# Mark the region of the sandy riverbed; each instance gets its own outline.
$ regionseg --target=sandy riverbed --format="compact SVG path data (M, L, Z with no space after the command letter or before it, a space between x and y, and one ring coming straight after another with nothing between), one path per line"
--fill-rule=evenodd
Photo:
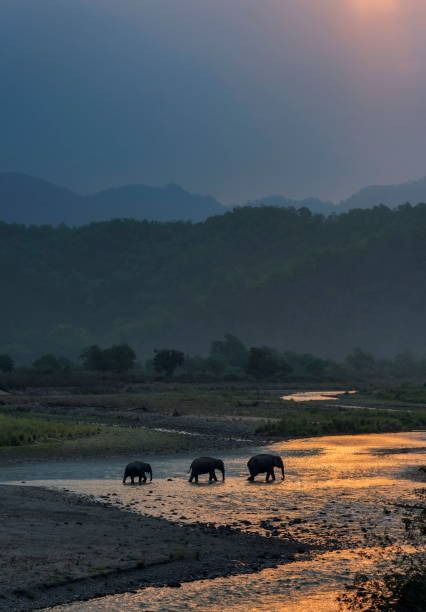
M106 502L98 502L73 494L39 488L4 485L0 487L1 505L0 540L0 610L20 610L33 609L72 599L94 597L102 594L126 591L137 585L179 585L181 580L220 576L253 571L300 556L308 547L289 541L277 541L272 544L267 539L255 534L244 534L231 529L218 529L202 525L178 525L165 519L145 516L120 509Z
M118 550L121 536L111 537L105 512L114 512L120 525L129 519L144 527L148 521L159 521L154 529L141 529L136 540L139 558L143 547L148 547L147 560L154 532L155 546L166 554L186 530L190 559L145 568L125 577L129 584L96 578L94 590L87 590L90 581L65 582L62 591L50 590L50 602L71 600L104 592L128 592L63 607L72 610L164 610L214 610L219 606L227 610L276 610L320 609L319 601L328 602L324 610L337 609L337 594L351 583L356 572L361 570L373 575L381 563L390 563L399 546L404 542L403 505L414 501L419 482L412 479L412 473L425 463L424 450L426 445L424 433L408 433L316 438L275 444L270 448L286 457L287 477L285 482L249 484L246 480L246 455L237 450L225 457L228 477L224 484L191 486L187 481L188 457L158 459L154 467L155 479L151 486L123 487L120 482L119 464L106 461L91 466L87 463L49 464L48 476L41 464L12 468L8 479L21 479L25 469L27 483L87 495L116 507L98 507L100 526L94 533L93 547L99 541L104 545L107 562L116 559L116 550L133 552L131 536ZM160 585L171 579L162 577L166 567L184 584L181 589ZM83 540L79 551L94 563L93 555ZM260 574L228 576L239 569L246 571L258 570ZM39 549L34 541L25 553ZM310 554L303 553L300 543L310 548ZM197 556L193 536L201 545ZM231 559L230 565L222 562L227 553ZM215 524L200 528L198 521ZM63 533L58 536L58 548L65 537ZM207 559L201 562L201 555L208 550ZM26 522L21 531L26 533L30 526ZM118 534L125 533L126 527L119 526ZM5 479L6 471L1 469L0 480ZM231 539L228 533L229 526L233 530ZM292 549L291 541L298 543ZM103 590L108 583L110 591ZM77 525L71 531L77 533Z

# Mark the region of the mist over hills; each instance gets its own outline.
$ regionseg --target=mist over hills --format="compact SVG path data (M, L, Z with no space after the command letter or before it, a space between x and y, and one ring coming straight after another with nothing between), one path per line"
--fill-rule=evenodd
M216 214L221 214L225 208L212 197L189 193L177 185L171 184L164 187L155 187L144 185L129 185L108 189L87 195L81 195L41 179L18 173L0 173L0 220L12 223L41 225L48 224L57 226L62 223L72 226L82 225L95 221L102 221L114 218L128 218L164 221L174 220L199 221Z
M393 185L370 186L360 190L339 204L340 211L347 211L356 208L370 208L377 205L382 204L393 207L406 203L416 204L426 202L426 177L416 180Z
M178 185L172 184L162 187L149 186L141 184L127 185L107 189L88 195L82 195L44 180L19 173L0 173L0 220L10 223L19 223L29 225L56 225L63 224L77 226L97 221L104 221L116 218L132 218L138 220L173 221L185 221L200 222L212 216L223 214L231 209L212 197L190 193ZM365 187L338 204L313 197L299 200L279 195L271 195L248 203L249 206L265 206L307 208L313 213L326 215L344 212L357 208L370 208L382 204L392 208L408 202L412 204L426 202L426 178L395 185Z
M375 185L366 187L359 190L349 197L336 204L330 201L326 201L316 198L308 198L301 200L290 199L280 195L275 195L262 198L253 204L301 208L306 207L314 213L329 215L327 214L346 212L353 209L358 209L371 208L382 204L387 206L393 208L406 203L416 204L426 202L426 177L416 180L393 185Z
M96 342L103 345L127 341L146 357L153 348L178 348L185 351L206 352L211 340L232 332L249 345L270 345L283 350L305 351L330 357L341 357L358 345L379 355L393 355L406 349L425 354L424 307L426 300L426 205L406 206L393 210L383 206L325 217L291 209L271 207L243 207L197 224L117 220L74 228L30 227L0 223L0 273L5 290L0 303L0 352L9 352L21 361L47 351L75 357L82 348Z

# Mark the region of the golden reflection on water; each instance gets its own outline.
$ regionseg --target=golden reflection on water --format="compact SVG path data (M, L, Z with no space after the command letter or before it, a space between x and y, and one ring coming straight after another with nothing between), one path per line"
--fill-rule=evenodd
M412 433L335 436L280 442L271 446L271 451L282 454L286 464L286 480L268 484L261 481L254 483L247 482L246 456L231 456L226 459L228 476L225 483L189 485L186 474L172 472L173 460L170 460L172 481L160 479L141 487L122 486L117 480L72 480L40 483L103 497L121 507L178 522L199 521L230 525L243 531L255 531L267 537L292 538L315 546L319 551L309 560L299 560L251 575L243 575L184 584L181 589L146 589L137 594L119 595L60 609L101 610L183 610L285 610L337 610L336 595L362 569L370 570L405 540L400 504L414 498L414 490L420 484L408 478L407 469L425 464L425 433Z
M289 401L299 402L316 401L331 401L339 399L343 396L356 394L357 392L354 390L347 391L312 391L298 392L291 394L287 394L281 397L281 399Z

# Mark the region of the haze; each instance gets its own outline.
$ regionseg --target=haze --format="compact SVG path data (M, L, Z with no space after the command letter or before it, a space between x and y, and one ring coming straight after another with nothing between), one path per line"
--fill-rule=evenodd
M426 53L424 31L426 8L422 0L204 0L2 0L0 7L0 74L2 90L0 101L0 169L26 172L84 191L130 182L161 184L174 181L194 191L210 193L230 204L270 193L283 193L292 197L315 196L338 199L367 184L397 182L425 175L423 150L426 130L422 117L426 102Z

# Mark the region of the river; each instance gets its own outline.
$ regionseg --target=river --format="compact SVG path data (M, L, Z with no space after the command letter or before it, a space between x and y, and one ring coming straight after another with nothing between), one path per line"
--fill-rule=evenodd
M268 450L283 455L286 466L286 481L248 483L246 462L253 449L224 454L227 472L226 483L191 485L186 480L191 456L151 458L155 481L142 487L122 486L121 481L124 459L98 461L37 463L0 469L0 480L65 489L108 500L124 508L179 522L201 521L232 525L241 530L258 532L268 537L291 537L316 547L311 559L299 560L254 574L203 580L183 584L181 588L147 588L135 593L121 594L55 608L55 610L130 610L270 610L339 610L337 597L359 571L374 573L381 564L388 563L405 537L400 504L414 500L419 483L409 477L408 470L425 464L426 433L412 433L321 437L273 444Z

